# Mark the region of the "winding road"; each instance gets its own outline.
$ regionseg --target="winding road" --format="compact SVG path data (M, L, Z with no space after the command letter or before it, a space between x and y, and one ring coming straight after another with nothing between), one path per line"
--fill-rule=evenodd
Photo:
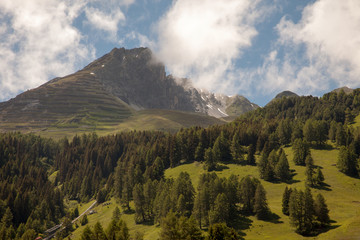
M46 230L44 233L45 234L51 234L42 240L47 240L53 238L58 231L62 231L65 227L62 227L62 223L60 224L55 226L51 228ZM70 222L73 224L80 218L90 210L94 207L97 202L96 200L88 208L77 217Z

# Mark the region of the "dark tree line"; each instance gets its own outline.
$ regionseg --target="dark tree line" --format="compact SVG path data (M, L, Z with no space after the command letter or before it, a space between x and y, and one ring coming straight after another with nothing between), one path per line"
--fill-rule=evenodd
M325 147L327 139L333 141L340 149L338 167L341 172L351 176L357 177L359 173L358 160L360 152L360 130L350 126L360 109L360 88L349 94L342 92L325 94L322 98L312 97L283 98L273 102L262 108L240 117L231 123L220 126L212 126L205 129L198 127L183 129L173 134L155 131L142 131L124 132L99 138L94 134L75 136L71 140L63 139L57 142L36 136L16 133L0 134L0 219L5 218L0 231L7 238L40 232L60 222L61 218L68 214L63 204L64 198L87 202L91 198L97 197L101 202L112 196L118 197L125 208L129 208L129 202L135 198L139 201L138 205L144 203L144 209L137 213L137 221L157 221L166 215L153 206L156 199L162 199L158 192L152 195L148 192L148 188L161 189L173 189L176 181L164 180L164 171L168 168L195 161L203 162L209 171L217 168L219 163L256 164L254 155L256 151L261 154L258 164L261 175L264 179L286 181L290 179L287 160L280 150L283 145L293 145L295 164L306 165L310 147ZM177 202L164 207L173 209L174 214L190 215L190 201L180 190L170 190L177 192ZM228 192L221 192L212 198L207 219L201 223L224 217L215 215L216 203L229 199ZM321 172L313 165L308 165L307 173L309 185L321 184ZM237 200L242 206L242 211L247 210L252 213L256 213L244 198L238 196ZM250 191L254 197L257 189L254 184ZM194 193L193 210L199 193ZM49 181L48 174L54 174L54 181ZM174 199L164 200L166 204Z
M291 223L295 228L297 233L304 235L314 235L318 233L322 229L329 226L330 222L329 211L324 198L320 193L316 197L314 201L310 188L306 188L304 193L302 190L290 189L286 187L283 195L282 206L282 210L285 215L289 215Z

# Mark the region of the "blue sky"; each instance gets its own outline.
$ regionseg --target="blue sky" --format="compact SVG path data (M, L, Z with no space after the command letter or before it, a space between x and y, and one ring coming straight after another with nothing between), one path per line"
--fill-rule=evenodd
M220 0L110 0L106 1L94 0L2 0L0 4L0 100L4 101L15 96L21 92L38 86L55 77L66 75L78 70L115 47L133 48L138 47L150 47L159 59L166 65L167 73L180 77L189 77L195 86L228 95L240 94L263 106L278 93L284 90L290 90L302 95L312 95L319 96L337 87L346 86L355 88L360 87L360 1L354 0Z

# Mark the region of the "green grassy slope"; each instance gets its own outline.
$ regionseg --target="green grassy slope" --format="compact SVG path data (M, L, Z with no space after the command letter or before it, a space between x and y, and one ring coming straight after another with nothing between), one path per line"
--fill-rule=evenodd
M332 223L334 229L309 239L358 239L360 231L360 180L349 177L339 172L335 166L337 159L338 149L331 150L311 150L316 165L321 166L325 179L325 183L329 185L326 189L312 189L314 198L318 192L323 194L330 210L330 216L334 223ZM244 231L245 234L244 239L303 239L305 238L295 233L293 228L290 225L288 216L283 215L281 211L282 194L286 185L290 187L295 187L299 189L304 189L305 173L305 167L299 166L295 166L292 161L292 152L291 148L285 148L291 168L295 170L296 174L292 184L278 183L271 183L261 180L267 192L268 203L271 210L280 217L279 221L283 223L275 223L260 221L253 217L250 218L252 222L250 228ZM177 177L181 171L187 171L191 176L195 188L198 183L198 177L201 173L205 172L202 167L202 164L197 163L193 163L166 170L166 177ZM251 175L259 178L258 170L256 166L242 166L231 164L227 164L223 170L216 173L221 177L227 177L233 174L241 176Z
M22 93L15 98L7 102L1 103L0 108L0 129L9 131L13 130L26 132L47 131L50 127L50 131L55 128L65 132L69 129L91 129L98 125L114 125L114 123L118 123L132 115L133 111L124 102L117 98L108 94L102 85L92 73L88 71L81 71L60 79L53 80L33 90Z
M113 212L117 206L121 209L119 204L113 199L109 200L111 201L105 202L108 204L101 204L92 209L96 212L95 213L87 216L89 222L86 226L81 226L80 222L77 223L78 226L72 234L71 239L76 240L81 240L81 235L85 227L88 226L92 227L95 223L99 221L102 225L106 232L106 228L111 221ZM121 217L126 223L129 230L130 235L134 238L135 233L139 232L144 234L144 239L157 239L161 227L150 225L136 224L134 220L134 214L127 214L123 213ZM93 201L90 201L89 203L82 205L79 209L80 213L89 207Z
M45 137L60 138L66 136L70 138L76 134L95 132L101 136L122 131L141 130L157 130L173 132L180 130L182 128L186 128L196 126L206 127L211 125L220 124L225 124L227 121L201 114L188 112L175 111L171 110L150 109L136 112L132 112L132 114L126 118L122 118L120 122L103 122L95 120L87 125L83 123L69 125L61 123L44 128L40 131L36 132L40 135Z
M338 149L324 150L311 150L315 165L321 166L325 178L325 182L328 186L322 189L312 189L314 198L318 192L323 194L330 210L330 216L333 221L332 225L332 229L315 237L303 237L295 233L289 222L289 217L282 214L281 208L282 196L285 186L288 186L293 188L304 189L305 173L305 167L299 166L295 166L292 161L293 155L291 148L285 148L291 169L295 170L296 175L294 176L292 184L278 183L272 183L261 180L261 181L267 192L268 203L271 211L280 217L278 223L257 220L255 217L250 217L250 227L242 231L245 239L321 239L325 240L330 239L357 239L360 235L360 179L351 178L339 172L335 166L337 159ZM205 172L201 163L195 162L196 163L186 164L171 169L167 169L165 173L165 177L170 178L176 178L180 172L185 171L189 173L196 190L198 183L200 174ZM152 240L157 239L160 229L158 226L140 225L135 224L133 214L123 214L122 217L126 222L132 235L137 231L144 233L144 239ZM216 172L219 177L229 177L232 173L241 177L249 175L259 178L258 170L256 166L243 166L232 164L223 165L223 170ZM94 209L98 212L89 216L89 225L93 225L99 220L105 228L110 221L112 215L112 211L118 206L115 200L111 200L111 204L107 206L99 206ZM73 234L73 239L79 239L84 227L79 227Z

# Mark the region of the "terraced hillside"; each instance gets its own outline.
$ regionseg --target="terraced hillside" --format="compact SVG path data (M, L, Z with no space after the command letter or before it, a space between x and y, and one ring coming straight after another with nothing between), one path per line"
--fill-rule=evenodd
M216 120L208 116L214 116L218 118L237 115L259 107L243 97L236 96L232 98L199 91L189 85L189 81L185 79L178 79L165 73L165 66L156 60L148 48L138 48L129 50L115 48L109 53L91 63L82 70L62 78L56 78L37 88L29 90L6 102L0 103L0 131L11 131L40 132L45 136L58 135L65 135L96 130L105 133L111 133L118 130L135 129L163 129L172 131L195 125L206 126L210 124L222 124L223 120ZM225 113L227 107L231 108L230 114ZM151 111L142 112L142 110L154 109ZM181 120L174 120L176 115ZM144 119L150 120L144 124ZM183 111L178 114L174 111ZM128 118L132 115L136 118ZM160 113L158 117L155 113Z
M2 129L13 130L24 130L45 129L49 127L68 128L87 126L92 127L96 124L101 124L112 125L120 122L132 115L133 110L128 107L123 101L116 97L108 94L101 83L92 72L84 70L60 79L55 79L35 89L23 93L8 102L1 103L0 125Z

